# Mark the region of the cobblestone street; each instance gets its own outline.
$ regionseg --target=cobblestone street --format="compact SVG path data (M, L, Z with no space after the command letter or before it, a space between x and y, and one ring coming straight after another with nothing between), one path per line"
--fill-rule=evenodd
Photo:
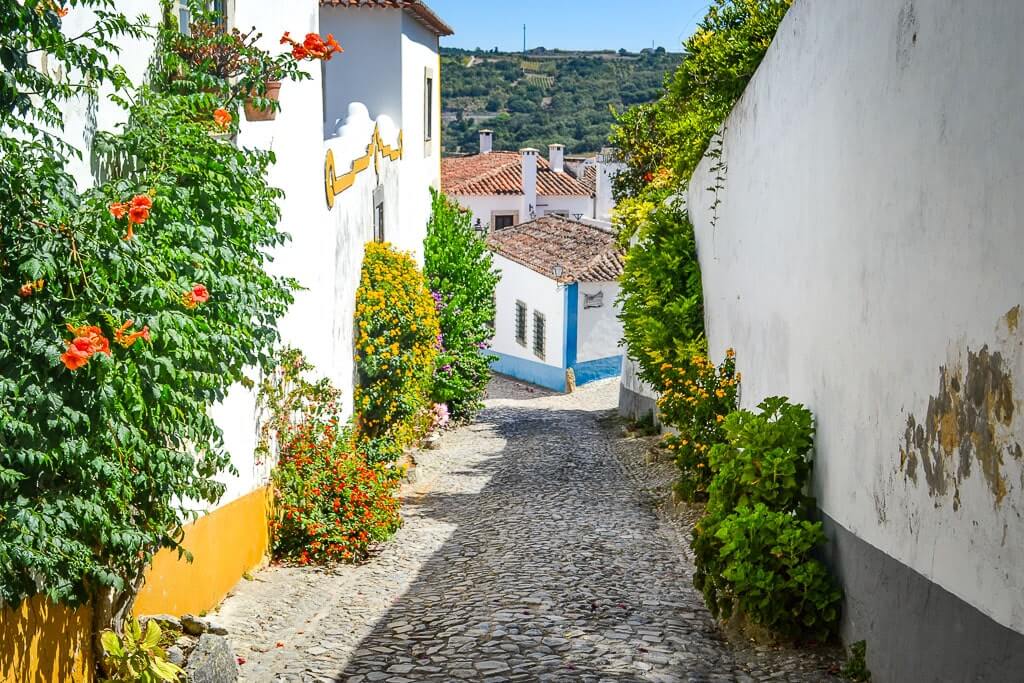
M676 528L658 519L647 496L633 484L615 451L622 430L612 417L619 383L600 382L563 397L497 379L477 424L445 434L440 450L418 454L419 465L404 495L404 528L369 563L324 571L271 566L240 586L215 618L230 631L244 680L255 681L519 681L832 681L817 658L733 648L723 639L690 581L691 566L683 551L687 543Z

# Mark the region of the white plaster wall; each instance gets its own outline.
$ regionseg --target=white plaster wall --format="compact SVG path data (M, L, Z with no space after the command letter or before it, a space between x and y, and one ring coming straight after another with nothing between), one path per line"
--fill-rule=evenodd
M582 196L578 197L570 196L538 196L537 215L538 217L559 211L569 211L569 218L575 218L575 214L582 214L583 217L593 217L593 202L591 198Z
M611 214L616 205L613 195L613 186L615 177L625 168L625 164L619 162L605 161L603 154L597 165L597 172L593 214L596 219L607 222L611 222Z
M1005 450L998 470L1006 495L995 496L978 463L944 493L931 493L919 462L915 482L900 465L909 415L924 424L930 399L938 392L940 365L962 378L968 349L1000 351L1013 380L1014 421L994 426L1004 447L1024 441L1020 412L1024 371L1021 330L1010 310L1024 301L1021 165L1024 151L1024 81L1020 77L1024 48L1018 32L1024 21L1024 3L884 0L837 4L797 0L786 17L762 65L726 124L725 155L728 170L716 227L710 225L709 163L705 160L690 185L689 207L697 231L711 353L717 358L734 345L743 377L743 405L751 406L767 395L784 394L811 407L817 419L815 492L824 511L843 526L1011 629L1024 633L1024 462Z
M362 102L367 106L371 117L386 115L396 122L402 122L402 79L403 75L402 22L403 12L370 8L340 8L327 6L319 9L319 14L322 34L332 33L345 51L323 65L328 84L324 110L323 125L325 137L331 137L347 117L347 107L350 102ZM282 7L284 3L266 3L272 7Z
M501 279L496 288L496 309L495 334L491 349L497 352L556 367L564 367L564 356L565 292L556 282L498 254L494 254L494 265L501 274ZM533 336L534 332L533 315L536 310L545 315L545 359L540 359L533 352ZM523 301L527 306L527 335L525 348L515 341L516 301Z
M606 358L622 354L623 350L620 344L623 334L622 322L617 318L620 310L618 302L619 288L617 281L607 282L580 282L578 288L577 362L581 362ZM591 295L599 292L603 293L603 307L586 309L584 305L585 295Z
M471 211L473 225L479 219L483 225L491 225L491 215L493 211L506 212L518 212L520 221L526 220L522 214L522 197L518 195L476 196L451 195L451 198L458 202L461 206Z

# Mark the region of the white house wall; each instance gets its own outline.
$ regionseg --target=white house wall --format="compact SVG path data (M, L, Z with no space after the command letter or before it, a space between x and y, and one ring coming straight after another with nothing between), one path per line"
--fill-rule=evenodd
M558 368L564 367L564 313L565 291L556 282L498 254L494 254L494 265L501 273L501 279L496 288L496 299L497 305L495 335L491 349L498 353ZM545 315L545 359L539 359L533 352L533 315L536 310ZM527 322L526 347L519 345L515 339L516 300L527 304Z
M538 199L536 210L538 217L563 211L568 212L569 218L575 218L578 213L583 217L593 217L593 200L588 197L561 196L563 195L548 196L540 195Z
M619 307L617 301L619 293L618 282L581 282L578 286L578 317L577 362L586 362L620 356L622 352L620 345L623 335L622 322L618 319ZM585 299L587 295L594 295L599 293L603 295L603 305L598 308L585 308Z
M726 124L724 156L728 171L713 227L710 161L704 161L690 185L689 206L698 237L710 351L717 360L730 345L737 349L744 406L783 393L813 409L817 422L814 490L833 540L832 560L846 587L845 635L868 640L869 664L877 680L1010 680L1018 678L1024 657L1024 417L1024 328L1019 322L1024 297L1021 165L1024 152L1024 81L1019 77L1024 58L1024 3L890 0L827 4L798 0L787 15L764 61Z
M324 7L319 10L321 34L331 33L346 52L323 64L328 84L323 124L325 136L330 138L347 116L347 103L362 102L367 106L371 117L386 115L396 122L402 121L402 107L403 47L402 42L403 12L370 8L350 8ZM285 3L275 3L273 7L282 7Z

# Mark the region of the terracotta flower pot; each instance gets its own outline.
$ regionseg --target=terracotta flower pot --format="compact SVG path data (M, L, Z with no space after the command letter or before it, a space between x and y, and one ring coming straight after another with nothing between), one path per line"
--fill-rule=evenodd
M270 107L266 109L260 109L255 106L252 98L247 98L244 103L244 112L247 121L270 121L276 118L276 110ZM266 92L265 97L274 102L278 101L281 85L281 81L268 81L266 84Z

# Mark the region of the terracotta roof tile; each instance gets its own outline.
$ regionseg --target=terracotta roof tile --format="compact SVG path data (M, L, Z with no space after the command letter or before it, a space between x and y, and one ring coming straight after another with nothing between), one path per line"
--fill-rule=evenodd
M621 275L624 263L624 253L610 232L575 220L549 215L531 221L492 232L487 241L491 250L553 280L564 283L583 281L614 281ZM554 276L555 266L562 266L561 277Z
M584 186L588 188L592 195L596 193L597 175L597 165L590 164L582 168L582 172L577 175L578 179Z
M522 170L520 153L515 152L496 151L488 153L463 157L443 158L442 163L442 190L449 195L477 196L498 195L522 195ZM538 156L537 190L538 196L577 196L590 197L594 194L582 183L568 173L558 173L552 170L547 160Z
M400 9L408 11L423 25L439 36L449 36L454 34L453 29L449 26L421 0L320 0L320 6L327 6L343 8L369 8Z

